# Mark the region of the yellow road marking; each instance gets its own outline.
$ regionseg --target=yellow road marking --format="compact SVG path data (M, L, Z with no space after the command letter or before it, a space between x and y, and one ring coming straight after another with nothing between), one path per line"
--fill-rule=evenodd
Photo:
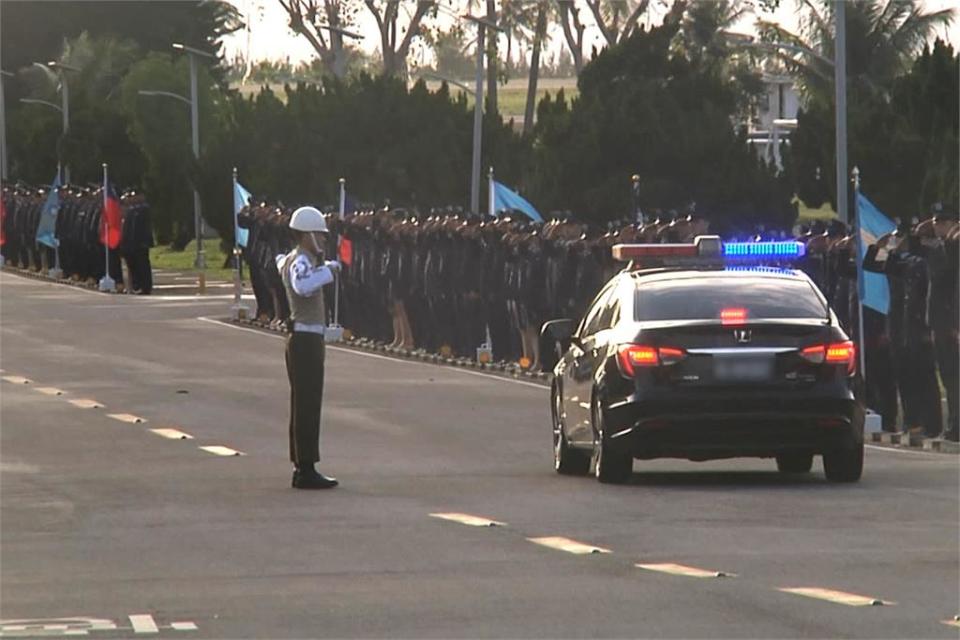
M19 376L3 376L3 380L16 384L29 384L33 381L27 378Z
M240 456L245 454L228 447L216 445L217 446L201 446L200 449L212 454L220 456Z
M455 522L469 526L480 527L506 526L507 523L462 513L430 513L431 517L442 519Z
M780 591L850 606L871 606L894 605L897 603L890 601L885 601L877 598L848 593L829 589L819 588L805 587L803 588L779 588Z
M149 429L154 433L168 439L194 439L191 435L173 428L154 428L156 429Z
M708 570L672 563L664 563L642 564L639 563L634 566L642 569L686 577L705 578L736 577L736 574L734 574L722 571Z
M70 403L80 408L104 408L104 405L94 400L90 399L78 399L74 400L69 400Z
M575 554L579 554L583 555L587 554L612 553L609 549L583 543L564 537L539 537L535 538L527 538L530 542L551 548Z
M64 391L54 387L41 387L33 389L36 391L45 395L52 396L58 396L63 395Z
M108 416L116 420L133 424L137 424L142 423L147 421L146 419L130 414L120 413L115 414L108 414Z

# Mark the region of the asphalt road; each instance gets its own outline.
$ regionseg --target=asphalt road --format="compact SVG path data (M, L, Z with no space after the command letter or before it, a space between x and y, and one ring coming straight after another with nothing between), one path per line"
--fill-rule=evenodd
M325 493L291 490L286 434L288 394L280 337L200 319L225 317L230 300L103 295L4 274L0 274L0 613L0 637L86 633L92 638L389 637L541 637L958 638L960 627L944 624L960 612L960 467L957 456L868 448L863 482L850 486L826 484L818 461L810 476L782 477L771 460L637 462L629 486L605 486L587 478L559 477L552 470L547 390L535 384L332 348L328 352L321 469L340 478L342 487ZM546 537L566 538L609 553L577 554L530 541ZM453 512L494 519L502 526L470 526L430 515ZM885 602L882 606L842 604L832 590ZM193 439L167 439L150 429L177 429ZM201 447L225 446L244 455L219 457ZM707 570L709 577L690 577L671 565ZM86 408L70 402L90 399L103 406ZM783 589L819 589L804 595Z

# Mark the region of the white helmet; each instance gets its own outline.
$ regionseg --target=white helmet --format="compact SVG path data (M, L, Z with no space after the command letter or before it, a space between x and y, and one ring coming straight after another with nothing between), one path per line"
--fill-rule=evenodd
M292 229L305 232L328 232L327 224L323 215L318 209L308 206L298 208L292 215L289 226Z

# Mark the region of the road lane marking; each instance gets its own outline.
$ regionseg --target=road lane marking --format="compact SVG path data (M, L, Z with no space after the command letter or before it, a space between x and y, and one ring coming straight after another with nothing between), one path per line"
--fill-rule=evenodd
M811 598L818 599L849 606L885 606L894 605L897 603L890 601L885 601L877 598L848 593L824 588L804 587L802 588L779 588L778 590L784 592Z
M201 446L199 449L218 456L240 456L244 455L243 453L225 446L216 445L214 446Z
M151 614L131 614L128 617L135 633L158 633L159 629Z
M431 513L430 516L432 517L459 523L469 526L480 527L485 527L506 526L507 523L462 513Z
M193 439L193 436L184 432L171 428L155 428L149 430L164 438L181 440L186 439Z
M116 414L108 414L108 417L123 422L134 424L139 424L148 421L144 418L130 414L122 413L118 413Z
M84 408L88 409L93 408L103 408L106 406L92 399L76 399L74 400L68 400L69 403L80 408Z
M589 403L585 402L579 402L578 405L582 408L586 409L590 409L591 407Z
M357 349L328 346L327 350L341 352L359 356L421 366L436 367L436 364L417 360L408 360L364 352ZM477 376L492 380L532 387L542 391L549 390L548 385L535 383L474 371L451 367L450 370L458 373ZM223 326L232 329L249 332L276 339L284 339L286 336L267 333L260 330L238 326L208 317L198 317L197 320Z
M31 384L32 381L30 379L20 376L15 376L12 375L8 376L3 376L3 380L5 380L14 384Z
M530 542L547 547L579 555L594 554L604 554L611 553L611 550L583 543L568 538L555 536L553 537L547 537L527 538Z
M700 578L711 578L734 577L737 575L728 572L712 570L706 570L694 567L671 563L661 563L645 564L639 563L635 565L637 568L680 576Z
M33 389L36 391L45 395L52 396L59 396L64 394L64 391L54 387L41 387Z
M170 627L174 630L182 631L197 630L198 628L196 624L188 621L182 622L172 622Z

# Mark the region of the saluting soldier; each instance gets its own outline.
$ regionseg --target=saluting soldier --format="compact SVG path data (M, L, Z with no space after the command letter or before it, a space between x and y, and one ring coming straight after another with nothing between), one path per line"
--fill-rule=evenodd
M326 241L327 225L320 211L312 207L301 207L294 212L289 223L297 244L289 254L277 256L276 260L290 309L288 324L290 332L286 346L286 364L291 390L289 433L290 458L295 466L291 486L301 489L326 489L338 486L336 478L324 476L313 467L319 460L319 439L324 377L325 344L324 339L326 317L322 287L335 281L333 272L341 268L337 261L325 261L322 248Z

